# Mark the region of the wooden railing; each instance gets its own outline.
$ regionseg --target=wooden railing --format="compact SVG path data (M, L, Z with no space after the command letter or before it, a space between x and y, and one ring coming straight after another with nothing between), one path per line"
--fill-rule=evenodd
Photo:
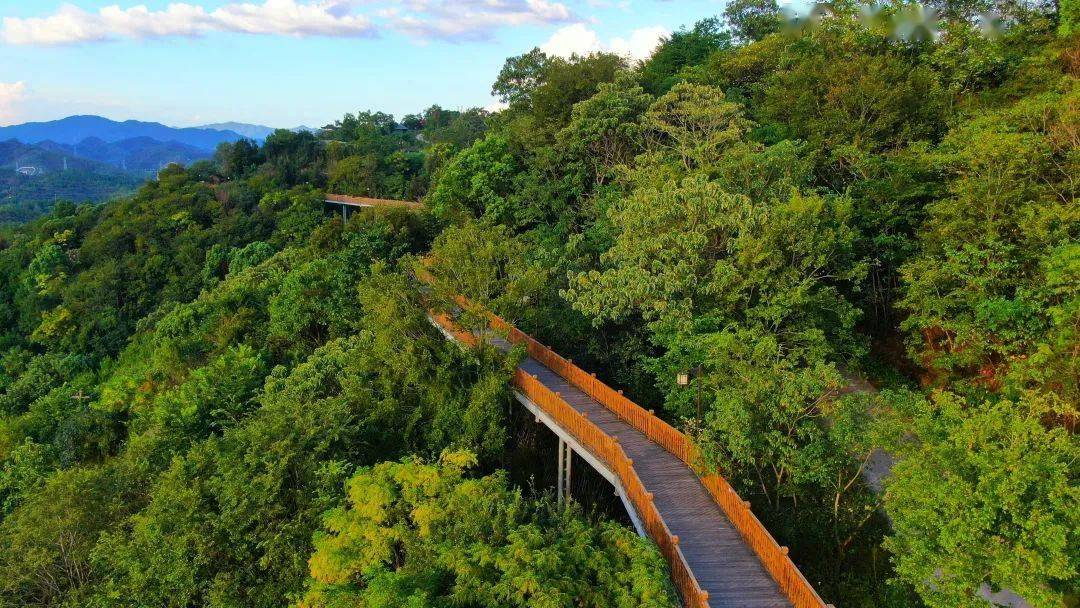
M628 458L616 439L609 436L535 378L518 369L514 378L515 386L571 433L588 449L607 463L618 476L629 499L637 510L647 533L660 549L670 566L673 580L687 607L708 607L708 593L701 588L691 572L679 547L679 539L668 529L633 467L633 460ZM604 383L492 313L484 312L492 328L505 335L510 344L524 344L528 355L553 371L626 422L697 471L699 452L686 435ZM750 508L750 503L741 499L731 485L719 474L698 472L700 481L762 563L795 608L827 608L825 603L787 555L788 549L779 545ZM434 315L436 321L459 339L474 345L479 342L475 335L461 330L447 315ZM416 275L427 283L434 283L434 278L422 269ZM468 300L459 295L454 298L462 308L470 308Z

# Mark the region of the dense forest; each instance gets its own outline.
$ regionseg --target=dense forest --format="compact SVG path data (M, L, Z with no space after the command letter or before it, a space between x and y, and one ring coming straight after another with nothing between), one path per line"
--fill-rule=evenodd
M723 13L673 33L640 65L603 53L565 59L534 50L508 60L492 86L506 109L453 111L436 107L399 119L377 111L348 115L317 133L277 131L263 143L223 143L212 161L169 167L131 196L98 206L61 203L44 218L0 232L0 606L414 606L676 606L660 553L600 501L556 502L547 482L543 440L511 399L508 381L520 353L464 349L444 339L426 317L435 300L413 277L421 262L447 287L501 314L692 435L709 467L728 477L824 597L838 607L979 607L994 592L1014 593L1038 608L1074 606L1080 593L1080 445L1075 434L1080 391L1080 5L950 0L932 6L832 4L791 20L770 0L732 0ZM425 201L427 211L368 210L344 220L324 207L326 192Z
M143 179L119 172L109 173L76 170L31 176L27 176L11 170L0 169L0 226L24 223L45 215L60 201L100 202L113 198L128 195L136 190Z
M72 157L38 146L24 144L14 140L0 141L0 227L27 222L47 214L59 201L99 202L133 193L147 176L134 176L89 159ZM28 175L15 170L24 167L32 168L33 173Z

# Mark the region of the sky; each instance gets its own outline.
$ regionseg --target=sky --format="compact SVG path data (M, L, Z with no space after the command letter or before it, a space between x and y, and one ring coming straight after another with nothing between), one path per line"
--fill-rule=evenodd
M278 127L323 126L348 113L371 109L401 115L418 112L436 102L444 108L496 107L489 90L505 59L538 47L558 56L606 49L637 59L648 55L663 35L723 11L723 0L197 0L171 1L137 0L0 0L0 125L55 119L76 114L95 114L118 120L135 119L186 127L232 120Z

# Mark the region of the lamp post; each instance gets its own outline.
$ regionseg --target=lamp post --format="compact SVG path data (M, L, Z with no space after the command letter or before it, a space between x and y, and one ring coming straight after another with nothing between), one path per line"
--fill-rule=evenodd
M691 376L697 381L696 402L697 423L700 426L702 422L702 387L701 378L703 374L702 367L699 365L686 372L680 372L677 376L676 380L678 385L684 387L688 386L691 380Z

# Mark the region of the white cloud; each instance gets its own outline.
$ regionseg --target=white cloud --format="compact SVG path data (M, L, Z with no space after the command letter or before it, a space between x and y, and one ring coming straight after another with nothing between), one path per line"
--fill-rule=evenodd
M568 58L574 55L586 55L604 50L604 47L595 31L591 30L584 23L576 23L559 29L544 43L540 47L543 52L550 55Z
M9 83L0 82L0 124L8 124L14 121L19 113L19 106L26 96L26 86L24 82L20 81L19 82Z
M375 33L374 26L368 17L352 14L351 3L343 0L304 3L293 0L266 0L264 4L228 4L210 14L223 30L253 34L284 34L300 36L335 36L340 37L369 36Z
M102 39L116 35L134 38L153 38L175 36L196 37L214 25L212 20L202 7L185 4L169 4L164 11L151 11L145 6L141 5L126 9L113 5L102 8L97 16L83 12L84 23L94 24Z
M392 28L423 41L444 40L455 42L490 39L497 30L505 27L570 24L582 20L567 5L556 0L232 0L215 9L206 8L194 0L170 3L157 11L142 4L126 7L115 3L93 12L65 3L53 14L37 17L4 17L0 37L11 45L59 45L109 41L121 39L151 39L171 37L199 37L212 32L229 32L259 35L361 37L377 35L379 27Z
M508 26L537 25L546 25L571 22L577 17L565 4L543 0L404 0L406 13L393 24L396 28L410 35L423 39L439 39L455 41L489 39L495 29Z
M348 0L299 1L295 0L266 0L262 3L231 3L210 12L200 6L183 3L171 3L163 10L154 11L140 5L125 9L117 5L108 6L92 13L71 5L64 5L53 15L37 18L4 18L2 37L7 43L21 45L55 45L102 41L120 38L156 38L176 36L195 37L212 31L303 36L372 36L376 29L368 17L353 14Z
M597 52L612 52L629 58L634 61L640 61L648 58L660 43L663 38L669 35L670 31L660 25L633 30L627 38L615 37L606 43L602 41L596 32L582 23L576 23L560 28L540 47L546 54L567 58L573 55L586 55Z
M508 103L498 100L492 100L489 104L485 105L483 109L490 113L495 113L506 109L510 106Z
M611 51L621 55L627 56L636 61L648 59L664 39L669 36L671 32L663 26L653 26L633 30L627 39L617 37L612 39L610 43Z
M100 21L92 18L86 11L70 5L63 5L56 14L42 18L15 18L5 17L3 21L3 37L6 42L13 44L27 44L50 45L83 42L104 39L107 33L102 30Z

